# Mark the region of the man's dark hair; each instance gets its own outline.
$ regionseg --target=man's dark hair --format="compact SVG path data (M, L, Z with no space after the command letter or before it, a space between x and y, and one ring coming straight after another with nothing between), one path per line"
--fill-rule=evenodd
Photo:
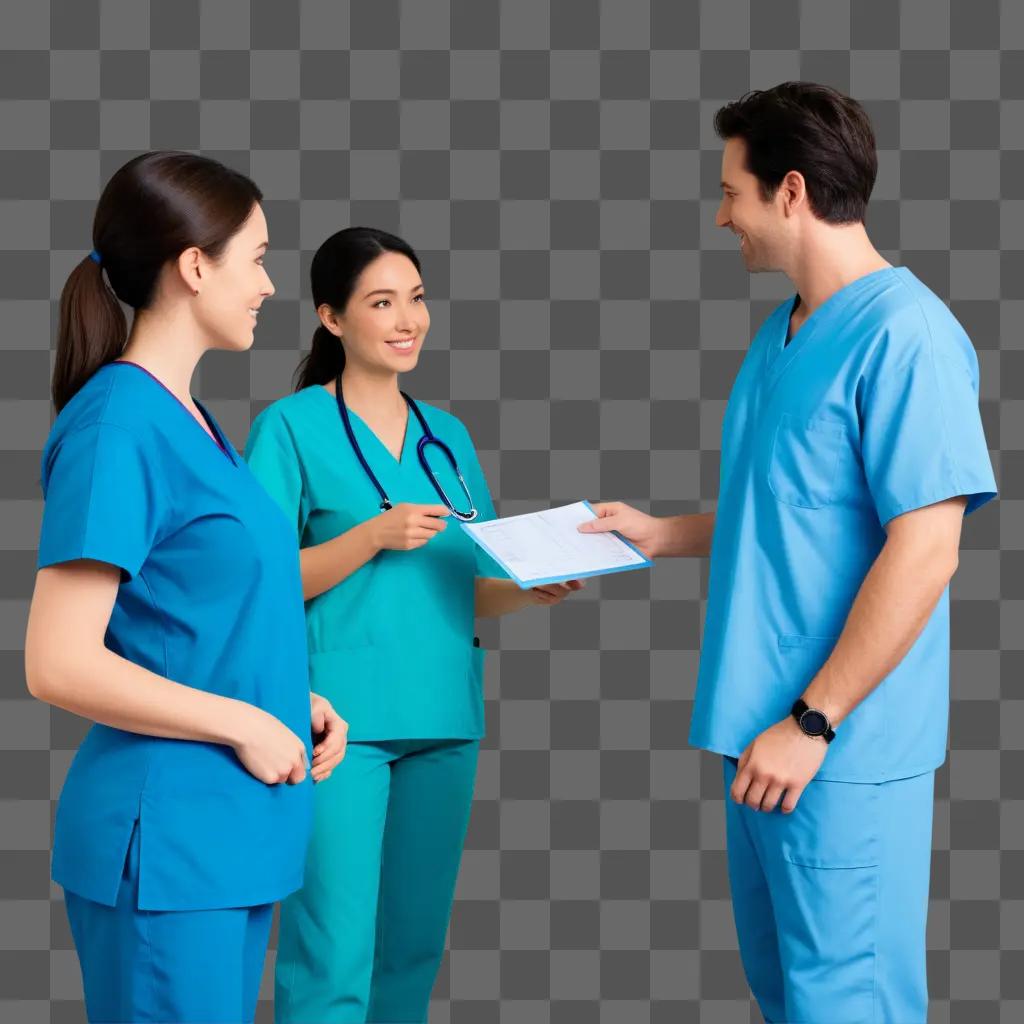
M867 204L877 175L877 159L874 132L866 112L858 102L829 87L807 82L786 82L767 90L753 91L717 110L714 121L715 132L723 139L741 138L746 142L747 168L758 180L764 201L771 201L787 172L798 171L804 176L811 210L820 218L834 224L864 222Z

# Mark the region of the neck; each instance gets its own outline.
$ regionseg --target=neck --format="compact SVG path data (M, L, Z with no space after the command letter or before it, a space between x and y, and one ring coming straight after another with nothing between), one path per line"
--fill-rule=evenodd
M392 372L374 372L348 361L342 374L342 385L346 404L364 419L395 415L405 416L405 403L400 394L397 374Z
M796 288L804 314L809 315L836 292L863 276L891 265L874 248L862 223L845 226L825 226L813 232L810 238L803 239L800 248L788 265L782 268Z
M181 317L161 315L159 319L143 310L135 314L126 346L119 358L139 364L155 376L186 405L191 405L191 381L199 361L208 347L202 340L193 322L183 323Z

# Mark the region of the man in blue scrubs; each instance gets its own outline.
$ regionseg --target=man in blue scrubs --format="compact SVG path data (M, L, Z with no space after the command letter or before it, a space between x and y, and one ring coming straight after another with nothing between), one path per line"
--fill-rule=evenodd
M873 129L859 104L833 90L805 83L787 83L728 104L716 114L715 129L725 141L718 225L736 233L748 271L782 270L796 288L759 329L737 375L724 417L717 512L658 519L618 503L603 505L593 529L617 529L652 555L711 555L709 598L690 742L724 756L730 881L741 956L752 989L767 1022L924 1024L927 1014L925 945L934 771L944 761L948 720L949 594L963 518L995 496L996 487L978 408L978 362L968 337L942 301L905 268L890 266L868 239L863 220L877 170Z

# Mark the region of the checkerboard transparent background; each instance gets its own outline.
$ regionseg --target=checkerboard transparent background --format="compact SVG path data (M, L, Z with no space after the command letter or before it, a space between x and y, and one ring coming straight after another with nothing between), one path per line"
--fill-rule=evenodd
M0 1L0 728L0 1017L18 1024L84 1021L77 965L58 891L47 879L54 802L84 723L27 698L21 654L40 515L38 456L50 422L48 390L56 299L69 268L89 250L93 206L104 181L129 157L146 148L197 149L250 173L265 191L276 296L265 306L252 353L204 358L196 388L241 448L253 414L284 392L314 323L307 283L310 255L329 232L353 223L398 230L422 252L433 327L410 391L452 409L470 426L503 514L581 498L623 498L658 513L708 510L716 500L721 416L731 381L756 326L789 288L779 275L747 276L731 235L714 228L721 148L711 126L716 107L750 89L797 77L831 83L862 100L875 123L881 162L868 228L888 259L908 266L953 306L981 357L983 413L1003 496L967 521L953 595L951 758L939 775L928 943L933 1021L1005 1022L1024 1018L1024 244L1024 6L1011 0L693 0L350 0L172 0L66 0L29 4ZM736 951L725 866L720 763L686 747L707 566L682 559L603 581L555 611L535 610L486 629L488 735L446 956L430 1020L455 1024L756 1022ZM271 950L259 1019L270 1020Z

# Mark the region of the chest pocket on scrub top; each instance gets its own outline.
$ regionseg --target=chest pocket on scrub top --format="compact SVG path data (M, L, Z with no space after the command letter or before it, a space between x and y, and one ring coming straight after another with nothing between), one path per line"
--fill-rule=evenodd
M768 482L771 491L779 501L797 507L813 509L827 505L836 498L839 464L846 445L845 429L841 423L820 418L803 419L787 413L782 415L776 428L769 457Z

